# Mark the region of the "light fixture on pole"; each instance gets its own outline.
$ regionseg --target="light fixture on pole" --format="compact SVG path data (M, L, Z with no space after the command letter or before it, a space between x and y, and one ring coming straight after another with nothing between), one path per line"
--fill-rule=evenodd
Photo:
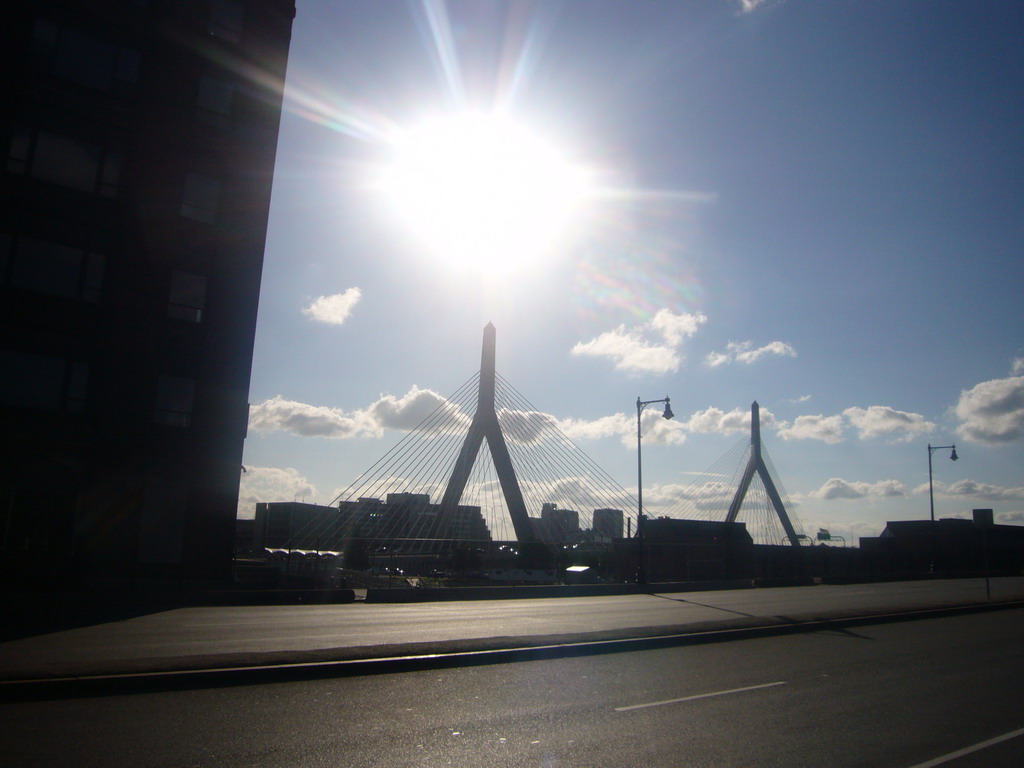
M933 446L928 444L929 497L930 505L930 519L931 561L929 567L929 573L934 574L935 570L936 552L937 547L936 542L933 488L932 471L932 455L935 450L951 449L950 460L954 461L958 460L958 456L956 452L955 444L947 446Z
M930 516L931 522L935 523L932 471L932 455L935 450L951 449L950 460L957 461L959 457L956 452L955 444L947 446L933 446L928 443L928 460L929 482Z
M644 544L645 516L643 510L642 490L641 423L641 415L644 408L649 405L656 403L665 403L663 417L667 420L675 417L670 407L670 400L667 395L665 398L647 401L643 401L638 397L636 402L637 414L637 467L638 483L637 490L638 502L637 525L637 534L639 550L637 579L638 583L646 583L646 573L644 561Z

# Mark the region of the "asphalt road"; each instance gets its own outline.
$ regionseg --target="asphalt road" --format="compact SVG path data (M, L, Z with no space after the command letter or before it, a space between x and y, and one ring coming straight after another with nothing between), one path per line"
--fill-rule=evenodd
M941 764L956 768L1020 766L1024 752L1024 610L1014 610L710 644L572 658L198 690L0 704L0 752L4 766L133 766L313 767L489 766L871 766L875 768L920 768Z

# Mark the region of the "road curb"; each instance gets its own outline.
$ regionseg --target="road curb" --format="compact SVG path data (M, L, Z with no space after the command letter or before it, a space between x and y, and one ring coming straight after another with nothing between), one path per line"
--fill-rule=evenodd
M757 617L676 626L648 627L559 635L490 638L261 654L243 654L166 660L163 668L100 672L67 676L0 680L0 701L18 701L231 686L478 665L590 655L840 629L859 626L944 617L1024 607L1024 599L998 602L911 608L881 613Z

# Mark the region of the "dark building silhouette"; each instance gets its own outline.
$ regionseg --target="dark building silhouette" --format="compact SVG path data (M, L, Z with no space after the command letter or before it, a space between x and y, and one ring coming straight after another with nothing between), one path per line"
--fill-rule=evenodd
M359 517L350 513L340 515L337 507L295 502L256 503L252 540L247 545L254 549L293 549L323 551L340 551L344 546L345 537L351 535L351 530Z
M579 513L574 510L558 508L555 503L543 503L542 508L538 536L539 540L550 543L571 543L579 540L580 531L579 520Z
M0 430L4 440L0 477L0 540L4 577L19 583L122 587L144 582L203 582L229 578L262 261L294 0L15 0L4 7L2 144L7 148L0 242Z
M595 536L604 539L609 539L620 538L623 536L624 520L624 514L622 510L605 508L603 509L595 509L593 513L593 531Z
M440 505L431 503L428 494L395 493L387 495L386 501L374 498L363 498L350 502L342 501L336 507L294 502L257 503L250 547L257 549L287 549L344 551L351 547L353 539L362 541L369 548L400 547L407 552L433 552L445 543L467 542L478 544L490 542L491 536L478 506L458 505L449 520L449 526L444 532L438 529L441 513Z
M860 537L860 547L867 572L899 575L910 573L937 572L944 574L979 572L987 569L1018 572L1024 565L1024 526L994 524L992 509L975 509L971 519L942 518L933 522L929 520L889 521L879 537Z
M401 546L408 551L432 550L439 546L443 551L454 542L470 542L479 543L491 541L491 535L479 506L459 504L446 511L441 504L431 504L429 494L403 493L388 493L384 503L374 499L361 499L356 502L341 502L338 507L343 513L353 504L367 511L360 523L361 534L379 545ZM373 508L366 506L375 503Z
M647 580L653 582L684 581L748 578L754 575L754 545L744 523L662 518L656 518L645 521L642 557ZM623 581L633 581L640 565L641 545L639 538L614 540L616 557L617 579Z

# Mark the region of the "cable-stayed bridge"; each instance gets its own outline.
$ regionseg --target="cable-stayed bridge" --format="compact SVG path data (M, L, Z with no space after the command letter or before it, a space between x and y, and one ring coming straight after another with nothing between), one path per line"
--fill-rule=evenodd
M537 542L543 545L601 543L636 533L637 501L635 493L621 486L560 430L557 419L535 407L495 371L496 333L490 323L485 329L480 370L330 503L343 513L335 519L314 520L294 538L332 540L348 536L418 551L449 550L458 542ZM756 544L798 544L801 537L788 517L784 489L761 444L757 403L752 404L751 437L740 442L693 483L645 488L645 516L745 523Z

